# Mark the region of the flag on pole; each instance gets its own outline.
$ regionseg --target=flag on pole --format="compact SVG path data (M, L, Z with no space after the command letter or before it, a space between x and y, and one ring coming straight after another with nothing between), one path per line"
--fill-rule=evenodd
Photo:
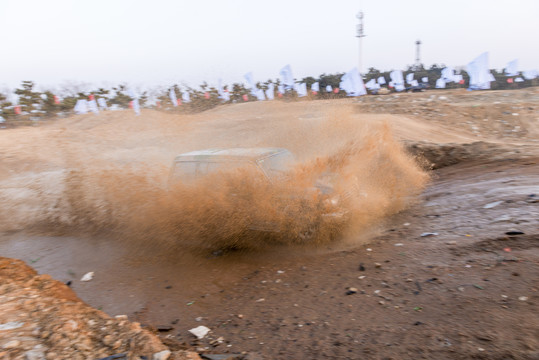
M14 105L14 112L16 115L20 115L21 113L21 107L20 105L16 105L15 107Z
M274 85L273 83L269 83L268 85L268 89L265 92L266 98L269 100L273 100L274 98Z
M284 85L286 89L290 89L294 88L294 79L290 65L285 65L280 71L281 81L283 85Z
M442 78L440 78L436 80L436 84L435 87L438 88L444 88L446 87L446 83L444 79Z
M58 105L59 103L60 105L60 100L58 96L54 95L54 104Z
M108 107L105 99L103 98L98 98L97 101L100 108L101 106L101 109L106 110L108 109Z
M173 106L176 107L178 106L178 103L174 87L170 89L169 93L169 97Z
M88 108L87 101L84 99L78 99L74 108L75 113L78 114L85 114L88 112Z
M257 96L257 90L253 75L253 73L251 72L244 74L244 77L247 83L247 87L250 89L251 93L253 96Z
M303 97L307 95L307 87L306 83L299 83L301 84L296 84L296 88L295 89L298 95L298 97Z
M518 76L518 59L516 59L508 63L505 69L506 76Z
M190 93L186 90L182 92L182 101L185 103L187 103L191 102L190 97Z
M367 94L365 86L357 68L354 68L341 77L341 83L338 88L345 90L348 96L361 96Z
M467 65L467 71L470 77L469 86L470 90L486 89L490 89L490 83L492 75L489 70L488 52L484 52L472 61Z

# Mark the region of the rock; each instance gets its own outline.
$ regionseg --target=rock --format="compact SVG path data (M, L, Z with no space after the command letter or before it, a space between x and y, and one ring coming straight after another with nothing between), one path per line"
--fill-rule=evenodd
M257 300L254 302L260 303L258 302L263 302L266 300L263 298L261 298Z
M419 236L424 237L435 236L439 235L439 233L433 232L427 232L423 233Z
M114 340L112 336L111 335L107 335L105 336L104 336L102 340L103 344L108 345L106 346L110 346L113 342Z
M518 300L523 301L527 301L528 299L528 297L526 296L520 296L518 299Z
M22 343L18 340L11 340L3 345L2 348L7 349L11 349L19 347L21 344Z
M492 202L487 204L483 206L484 209L488 209L493 208L503 203L503 201L495 201L497 202Z
M188 330L191 334L195 335L198 339L203 339L210 331L210 329L208 327L204 326L198 326L198 327Z
M156 328L159 332L167 332L173 330L173 327L168 325L157 325Z
M0 324L0 331L5 330L11 330L19 328L23 326L25 324L22 322L6 322L8 323Z
M89 272L84 275L83 276L80 281L84 282L91 281L93 279L94 273L95 272Z
M42 350L36 349L32 349L34 350L27 351L25 354L25 360L45 360L45 355Z
M351 287L347 288L347 290L346 295L350 295L355 294L358 292L358 289L353 287Z
M170 357L171 353L169 350L164 350L157 353L154 353L152 356L152 360L166 360Z
M360 263L359 267L359 271L365 271L366 269L362 263Z
M374 266L375 264L375 268L380 268L383 266L379 263L375 263Z

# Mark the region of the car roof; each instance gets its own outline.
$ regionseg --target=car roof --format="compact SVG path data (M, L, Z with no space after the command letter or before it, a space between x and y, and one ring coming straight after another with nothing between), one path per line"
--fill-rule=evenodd
M289 151L283 148L265 148L262 147L258 148L217 148L193 151L176 156L175 162L182 161L202 161L213 160L218 161L229 160L238 161L245 160L254 161Z

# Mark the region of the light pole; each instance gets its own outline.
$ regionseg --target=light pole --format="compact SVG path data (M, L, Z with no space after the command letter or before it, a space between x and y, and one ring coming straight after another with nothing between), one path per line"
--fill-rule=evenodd
M361 75L362 69L362 38L366 36L364 33L364 25L363 23L364 15L362 11L360 11L356 16L359 22L356 27L356 37L359 38L359 64L358 70Z

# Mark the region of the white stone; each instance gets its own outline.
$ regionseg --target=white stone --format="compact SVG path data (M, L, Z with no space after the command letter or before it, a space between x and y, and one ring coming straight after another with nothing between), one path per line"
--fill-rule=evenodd
M170 357L171 353L169 350L163 350L163 351L156 353L153 354L152 359L153 360L166 360Z
M210 329L208 327L204 326L198 326L198 327L188 330L191 334L195 335L198 339L203 339L210 331Z

